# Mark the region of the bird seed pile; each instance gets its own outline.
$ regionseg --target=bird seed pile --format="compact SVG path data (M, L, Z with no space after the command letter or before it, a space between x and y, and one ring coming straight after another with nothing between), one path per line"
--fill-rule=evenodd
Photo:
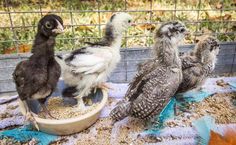
M203 116L208 115L209 115L215 118L216 122L221 124L236 123L236 103L235 105L236 99L236 92L231 92L233 93L218 93L212 96L207 98L201 102L200 102L189 104L189 109L188 107L189 112L184 112L180 114L173 119L170 120L166 122L166 125L170 127L179 126L183 126L183 127L187 126L191 126L191 123L195 120Z
M100 104L98 103L93 104L90 106L86 106L86 109L84 110L80 110L76 107L78 106L65 106L63 103L63 98L59 97L52 97L48 99L47 107L50 112L52 116L58 119L65 119L77 117L85 114L94 110ZM40 112L39 115L40 117L44 118L45 116L44 112Z

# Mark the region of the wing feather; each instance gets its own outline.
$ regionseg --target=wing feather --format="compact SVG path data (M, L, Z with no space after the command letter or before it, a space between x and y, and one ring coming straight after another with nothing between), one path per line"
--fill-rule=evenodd
M107 59L100 56L97 56L93 54L81 54L83 55L76 56L70 63L70 65L74 66L75 72L76 73L83 73L88 74L100 72L106 69L108 65L108 62L105 60Z
M145 119L153 117L155 114L160 113L163 108L168 102L172 96L176 91L178 87L178 84L175 84L175 80L177 77L177 75L172 77L173 78L168 78L170 72L166 72L166 69L163 68L163 69L159 67L154 70L148 74L144 77L143 78L144 85L140 88L138 89L142 89L142 91L131 104L131 115L138 118Z
M138 66L138 72L132 81L129 85L129 87L125 96L125 99L128 101L132 101L137 98L138 94L142 92L142 88L145 83L146 79L143 79L148 73L154 69L153 65L155 64L156 60L149 60L143 63Z
M46 84L47 80L47 72L46 68L38 68L33 65L28 61L21 61L16 67L16 68L13 73L13 78L15 82L17 91L19 95L20 98L24 100L25 99L29 98L34 94L37 92Z

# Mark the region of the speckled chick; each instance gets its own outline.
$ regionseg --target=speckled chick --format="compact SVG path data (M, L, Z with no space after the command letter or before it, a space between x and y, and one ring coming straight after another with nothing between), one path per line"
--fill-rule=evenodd
M114 121L118 121L128 116L146 120L146 119L150 119L160 113L163 108L168 102L175 93L179 86L182 81L181 61L178 54L178 45L180 41L184 38L187 31L185 25L179 22L168 22L164 24L156 31L155 36L155 43L153 48L153 52L154 58L140 65L139 64L138 73L130 84L127 92L123 101L118 102L115 108L111 111L110 116Z
M207 78L210 73L214 70L217 57L219 50L220 49L218 40L216 38L209 36L198 42L196 46L192 52L188 54L186 54L180 57L182 62L183 81L182 82L177 92L180 93L188 91L192 89L196 89L200 87L204 82Z

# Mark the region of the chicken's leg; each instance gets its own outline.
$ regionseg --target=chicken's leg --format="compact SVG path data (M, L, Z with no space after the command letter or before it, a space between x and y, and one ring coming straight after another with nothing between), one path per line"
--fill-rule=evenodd
M23 110L22 111L25 115L26 116L26 120L32 122L33 126L34 125L37 130L39 130L39 127L32 113L29 108L27 103L26 100L23 101L19 99L19 101L21 101L23 105L24 106L19 107Z
M46 113L47 116L49 116L54 119L58 119L52 115L51 114L49 110L48 109L45 104L46 100L46 98L44 98L42 99L37 100L39 101L42 108L42 111Z
M87 91L89 91L89 88L86 88L84 89L79 93L80 94L75 97L77 100L77 106L79 110L85 110L86 108L86 107L83 101L83 97L84 97Z
M109 84L108 84L104 82L100 84L96 87L102 89L107 90L111 89L114 90L114 88L110 87Z
M85 110L85 108L86 108L84 103L82 97L78 97L77 100L77 106L79 110Z

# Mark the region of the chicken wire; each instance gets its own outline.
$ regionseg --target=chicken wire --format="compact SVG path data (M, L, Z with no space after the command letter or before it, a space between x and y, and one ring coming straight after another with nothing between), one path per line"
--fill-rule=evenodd
M137 8L136 10L127 8L133 2L126 0L121 1L124 3L122 9L111 9L113 10L106 9L102 9L101 5L105 1L91 1L91 3L96 3L96 8L89 10L80 10L71 8L65 9L54 8L50 10L44 10L41 4L38 4L38 10L23 11L18 11L13 9L15 8L10 5L11 0L5 0L0 4L4 7L4 11L0 11L0 17L8 17L7 26L0 24L0 32L10 31L12 37L8 39L2 38L0 40L0 48L1 46L5 47L4 44L9 43L16 49L16 53L22 52L18 49L25 43L28 44L33 42L33 37L26 39L19 38L20 36L16 33L20 33L20 30L31 31L35 31L37 22L35 22L35 25L27 25L24 21L24 17L27 17L28 14L38 15L39 18L48 13L54 13L60 15L66 16L67 20L68 20L65 26L69 31L69 36L59 36L58 40L60 44L69 43L72 45L67 48L63 48L68 46L65 44L64 47L57 49L60 50L72 50L82 46L84 41L94 41L102 37L102 29L106 22L102 22L101 17L107 13L122 12L127 12L131 14L135 14L140 13L146 15L146 20L144 21L136 20L135 23L138 27L146 26L148 31L148 29L153 29L153 27L164 22L163 20L158 21L154 21L154 14L169 13L173 16L166 21L173 20L180 20L185 23L189 27L194 27L195 30L193 31L191 40L188 41L188 43L194 43L198 36L209 34L214 35L218 37L227 37L222 41L235 41L235 26L236 18L228 14L236 11L235 3L225 6L225 1L219 1L217 8L202 8L204 3L208 1L200 0L196 2L196 8L192 9L188 7L185 9L179 7L181 1L173 0L169 0L170 4L172 4L172 8L168 9L162 8L158 8L154 7L158 1L153 0L149 0L149 8ZM136 35L129 35L125 34L122 47L124 48L139 47L150 47L153 43L152 36L153 38L153 30L146 32L146 27L144 34ZM76 29L79 29L81 27L96 27L98 30L98 37L94 36L76 36ZM97 14L98 23L89 23L83 22L76 20L78 15L82 15L86 13ZM205 32L201 29L202 25L207 24L219 24L218 29L219 31ZM210 19L200 19L200 15L210 12L221 14L217 20ZM197 14L195 20L190 21L184 18L179 18L179 15L185 15L188 13L193 13ZM15 21L17 15L21 15L22 23L17 25ZM133 41L137 41L137 39L141 40L141 44L137 46ZM232 27L232 30L221 31L226 27ZM111 1L107 0L107 3L111 2L115 3L115 1ZM130 40L132 42L130 46L129 44ZM228 12L227 14L223 14L224 12ZM226 38L230 37L230 39L226 39ZM2 36L5 34L1 34ZM187 0L184 1L188 2Z
M148 7L143 8L131 9L129 7L132 2L142 1L140 0L118 0L123 2L122 8L109 9L105 9L102 5L104 1L116 4L115 2L110 0L102 0L98 1L92 0L86 0L97 6L87 10L80 10L70 7L67 9L54 8L46 9L40 4L31 6L34 7L38 7L37 10L33 9L28 11L24 10L17 10L8 3L15 0L5 0L0 2L0 6L5 10L0 12L0 18L8 18L8 21L0 23L0 50L7 46L7 48L14 48L14 54L6 55L7 54L0 55L0 92L10 92L15 91L15 85L12 79L12 73L14 70L17 63L28 58L31 54L22 54L21 48L23 44L32 44L39 19L44 15L48 13L54 13L60 15L64 21L67 32L57 37L56 50L59 51L63 50L68 51L79 48L84 45L83 41L95 41L103 36L103 29L109 18L103 16L109 16L113 13L118 12L127 12L134 16L134 21L137 26L131 30L136 30L137 27L142 26L155 26L170 20L180 20L186 24L188 28L193 27L192 32L193 41L187 41L188 45L180 46L180 52L186 52L194 47L193 43L203 34L209 34L219 36L232 37L232 39L222 40L221 47L214 73L221 75L225 73L232 73L236 72L236 62L235 58L236 50L236 42L230 42L235 40L236 18L236 11L235 2L231 5L224 6L225 1L219 1L221 8L202 8L202 6L207 1L200 0L196 1L197 9L188 8L184 9L180 7L179 1L175 0L166 0L173 3L171 9L167 9L164 7L157 7L157 2L162 0L150 0L144 2L148 2ZM127 32L124 36L121 52L121 60L109 78L108 81L116 83L126 83L130 81L136 73L137 68L137 64L151 58L150 55L150 49L145 49L151 47L153 43L153 32L152 27L150 29L139 34ZM96 32L92 31L90 36L84 35L85 36L78 35L77 29L84 26L89 27L95 27ZM218 31L204 32L201 28L203 24L209 22L212 26L216 23L220 23ZM96 15L97 23L91 23L87 21L78 20L78 16L88 14L88 13ZM221 17L217 20L207 19L200 19L201 14L211 12L219 13ZM192 21L179 19L179 15L195 12L196 13L195 17ZM169 19L162 20L158 21L154 20L157 16L156 14L160 14L165 12L171 14ZM131 44L129 40L140 40L146 42L142 45L136 44L136 42ZM19 34L20 32L24 34L33 33L32 37L21 38ZM146 20L140 20L136 14L145 15ZM24 20L30 15L37 16L37 18L32 20L31 16L28 21ZM11 33L10 37L6 39L3 37L8 31ZM226 27L234 28L227 31L223 31L225 26ZM15 23L18 18L21 18L23 22ZM59 43L67 49L61 49L58 45ZM229 13L235 14L228 18ZM71 47L66 45L71 42ZM223 12L227 11L227 15ZM190 1L188 0L180 0L183 1ZM30 22L34 21L33 24Z

